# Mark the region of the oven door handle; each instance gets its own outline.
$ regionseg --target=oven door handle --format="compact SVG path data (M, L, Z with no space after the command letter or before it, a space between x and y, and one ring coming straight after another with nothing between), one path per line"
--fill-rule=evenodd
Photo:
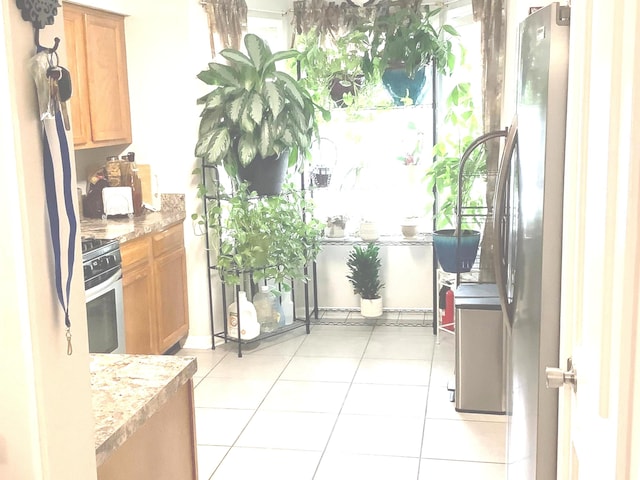
M102 295L113 288L115 284L122 281L122 269L118 268L111 277L110 277L103 282L85 291L86 302L92 301L94 299Z

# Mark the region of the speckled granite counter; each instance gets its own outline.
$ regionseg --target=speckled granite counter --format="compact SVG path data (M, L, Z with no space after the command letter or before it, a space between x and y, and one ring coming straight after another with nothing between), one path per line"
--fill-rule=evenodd
M92 354L90 366L92 391L92 402L96 425L96 459L98 467L141 426L170 399L172 395L196 373L196 359L191 357L105 354Z
M161 210L156 212L146 211L144 215L137 216L130 219L126 217L110 217L105 220L100 219L82 218L80 226L82 238L118 239L121 243L160 230L172 224L184 221L186 215L184 194L161 194Z

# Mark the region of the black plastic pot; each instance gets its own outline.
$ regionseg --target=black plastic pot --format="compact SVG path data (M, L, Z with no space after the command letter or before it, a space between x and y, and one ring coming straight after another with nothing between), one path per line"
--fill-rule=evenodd
M336 106L342 108L347 107L343 99L344 95L348 93L354 95L359 88L361 88L364 82L364 75L358 75L351 81L342 79L338 77L334 77L331 81L330 88L330 95Z
M461 273L468 272L472 269L477 255L480 238L480 232L471 230L462 230L460 235L454 235L454 229L444 229L433 232L433 242L436 255L442 269L447 272L452 273Z
M249 165L245 166L239 165L238 172L239 179L249 184L249 190L254 191L261 196L279 195L281 193L283 181L288 167L289 151L284 151L279 155L275 155L264 158L260 157L256 157Z

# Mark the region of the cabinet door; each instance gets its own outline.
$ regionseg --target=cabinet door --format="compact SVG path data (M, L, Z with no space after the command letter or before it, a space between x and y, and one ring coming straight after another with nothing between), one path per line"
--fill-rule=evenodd
M84 28L84 16L80 9L70 4L64 4L64 23L67 57L67 66L71 76L73 93L70 102L70 113L73 123L73 142L76 147L86 145L91 141L88 89L86 67L86 54Z
M157 340L159 352L163 353L188 333L187 283L186 270L186 259L185 250L183 246L154 259L154 273L156 302L157 328Z
M94 11L90 14L86 14L86 45L87 73L91 119L91 134L93 142L102 144L131 143L131 133L129 99L126 57L124 29L124 20L122 16L110 14L105 12Z
M155 338L154 324L155 320L153 280L152 276L153 270L150 264L144 263L130 269L123 269L123 299L124 307L126 352L130 354L159 354Z

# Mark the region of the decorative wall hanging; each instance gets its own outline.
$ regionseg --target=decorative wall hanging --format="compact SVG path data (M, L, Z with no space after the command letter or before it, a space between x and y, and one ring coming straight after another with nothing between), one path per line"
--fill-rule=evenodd
M58 9L61 5L55 0L16 0L16 4L21 11L22 17L25 21L31 22L36 29L42 29L49 25L53 25L54 19L58 12Z

